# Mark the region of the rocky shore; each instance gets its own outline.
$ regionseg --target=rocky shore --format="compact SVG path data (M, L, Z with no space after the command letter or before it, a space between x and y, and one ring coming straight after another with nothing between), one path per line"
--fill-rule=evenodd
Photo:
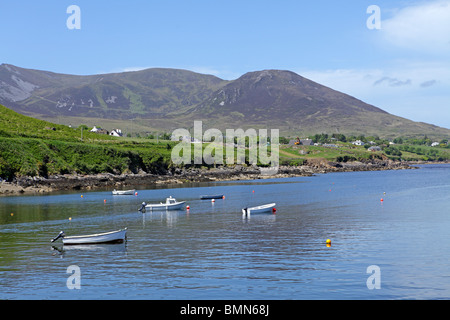
M369 171L388 170L409 169L413 168L409 164L387 160L374 160L366 162L331 162L321 159L312 159L302 166L281 166L276 170L251 166L236 165L232 167L222 167L206 169L200 168L176 169L165 174L150 174L143 172L135 174L128 174L116 175L108 173L93 175L82 175L72 174L44 177L23 177L17 178L12 182L0 182L0 195L23 194L36 194L64 190L92 190L104 188L117 189L127 189L142 186L178 184L192 182L228 181L239 180L250 180L270 178L279 178L301 176L307 176L332 172Z

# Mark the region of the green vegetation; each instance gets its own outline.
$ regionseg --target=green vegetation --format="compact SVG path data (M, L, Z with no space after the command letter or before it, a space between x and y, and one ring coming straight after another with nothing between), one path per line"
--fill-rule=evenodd
M366 161L372 159L387 159L409 161L446 161L450 160L450 147L446 139L434 141L426 136L422 138L413 138L399 137L391 141L375 136L346 136L342 134L317 134L309 137L316 145L312 146L297 145L297 146L287 145L290 139L284 137L280 137L280 143L284 143L280 149L280 159L281 163L288 164L297 161L320 158L330 161L342 162L353 161ZM359 147L351 143L358 140L362 141L364 145ZM369 147L376 146L380 147L381 151L370 151ZM434 142L438 142L437 146L431 146Z
M134 139L118 138L89 132L85 126L72 128L43 121L24 116L0 105L0 177L8 179L18 176L43 176L72 173L89 174L104 173L108 172L118 174L143 170L150 173L158 173L165 172L170 166L170 151L174 143L166 141L158 143L148 139Z
M178 142L168 141L170 134L166 133L156 136L149 134L140 138L118 138L90 132L88 127L84 125L74 128L26 117L0 105L0 177L8 180L22 176L43 176L78 173L85 174L111 173L115 174L144 172L158 174L165 173L176 167L171 160L172 149ZM285 165L301 165L313 159L322 159L335 162L362 161L373 159L386 159L416 161L443 161L450 160L450 148L446 139L434 142L426 136L422 138L413 138L399 137L394 140L395 145L377 136L346 136L342 134L330 135L323 134L309 137L316 145L288 145L290 138L280 137L280 164ZM355 146L350 142L360 140L367 143L363 146ZM380 151L368 150L373 144L381 147ZM249 149L245 150L246 163L249 163ZM214 166L203 163L193 166L202 167ZM211 147L209 143L204 143L201 148ZM192 164L195 153L191 152ZM234 158L238 155L235 148ZM224 160L227 155L224 149ZM186 167L191 165L181 164ZM191 145L192 151L195 145Z
M142 102L142 100L141 96L135 93L128 88L126 86L123 90L123 96L128 100L130 104L130 108L133 112L141 114L145 113L144 110L145 110L145 106Z

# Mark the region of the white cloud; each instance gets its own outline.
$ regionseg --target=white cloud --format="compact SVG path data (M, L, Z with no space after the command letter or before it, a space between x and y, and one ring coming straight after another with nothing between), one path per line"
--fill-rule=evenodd
M295 71L300 75L324 85L352 96L365 102L376 106L392 114L413 120L426 122L445 127L450 128L450 98L449 94L450 80L450 63L445 64L437 63L409 62L403 61L398 67L382 69L347 69L325 70L309 70Z
M385 76L378 80L373 83L374 86L386 83L391 87L397 87L402 86L411 85L411 79L404 80L400 80L396 78L393 78Z
M382 21L381 34L384 40L388 43L397 47L409 49L416 52L429 53L439 55L446 55L450 53L450 0L438 0L425 2L415 5L406 7L397 11L391 18Z

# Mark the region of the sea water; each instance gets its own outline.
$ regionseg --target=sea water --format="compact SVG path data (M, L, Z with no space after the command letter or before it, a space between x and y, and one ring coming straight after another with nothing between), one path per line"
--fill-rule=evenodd
M450 247L450 165L425 165L413 170L332 173L308 177L188 184L155 188L148 186L132 196L113 196L110 190L90 192L70 192L31 196L0 197L0 299L190 299L276 299L450 299L449 251ZM128 227L127 243L107 245L63 246L61 242L49 243L62 229L67 236L111 231ZM190 210L142 213L137 210L142 202L160 203L170 196L189 204ZM242 217L241 208L276 202L276 213ZM200 200L200 194L225 194L225 199Z

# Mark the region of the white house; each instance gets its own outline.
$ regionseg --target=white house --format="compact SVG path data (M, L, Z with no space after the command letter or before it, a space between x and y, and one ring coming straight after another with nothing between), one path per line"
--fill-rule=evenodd
M91 132L99 134L109 134L109 132L105 129L101 129L103 128L94 126L90 131Z
M439 142L433 142L431 145L431 147L434 147L439 146Z
M110 134L111 136L122 137L123 135L121 129L115 129L111 131Z
M360 140L355 140L357 141L352 142L353 145L362 146L363 146L366 144Z

